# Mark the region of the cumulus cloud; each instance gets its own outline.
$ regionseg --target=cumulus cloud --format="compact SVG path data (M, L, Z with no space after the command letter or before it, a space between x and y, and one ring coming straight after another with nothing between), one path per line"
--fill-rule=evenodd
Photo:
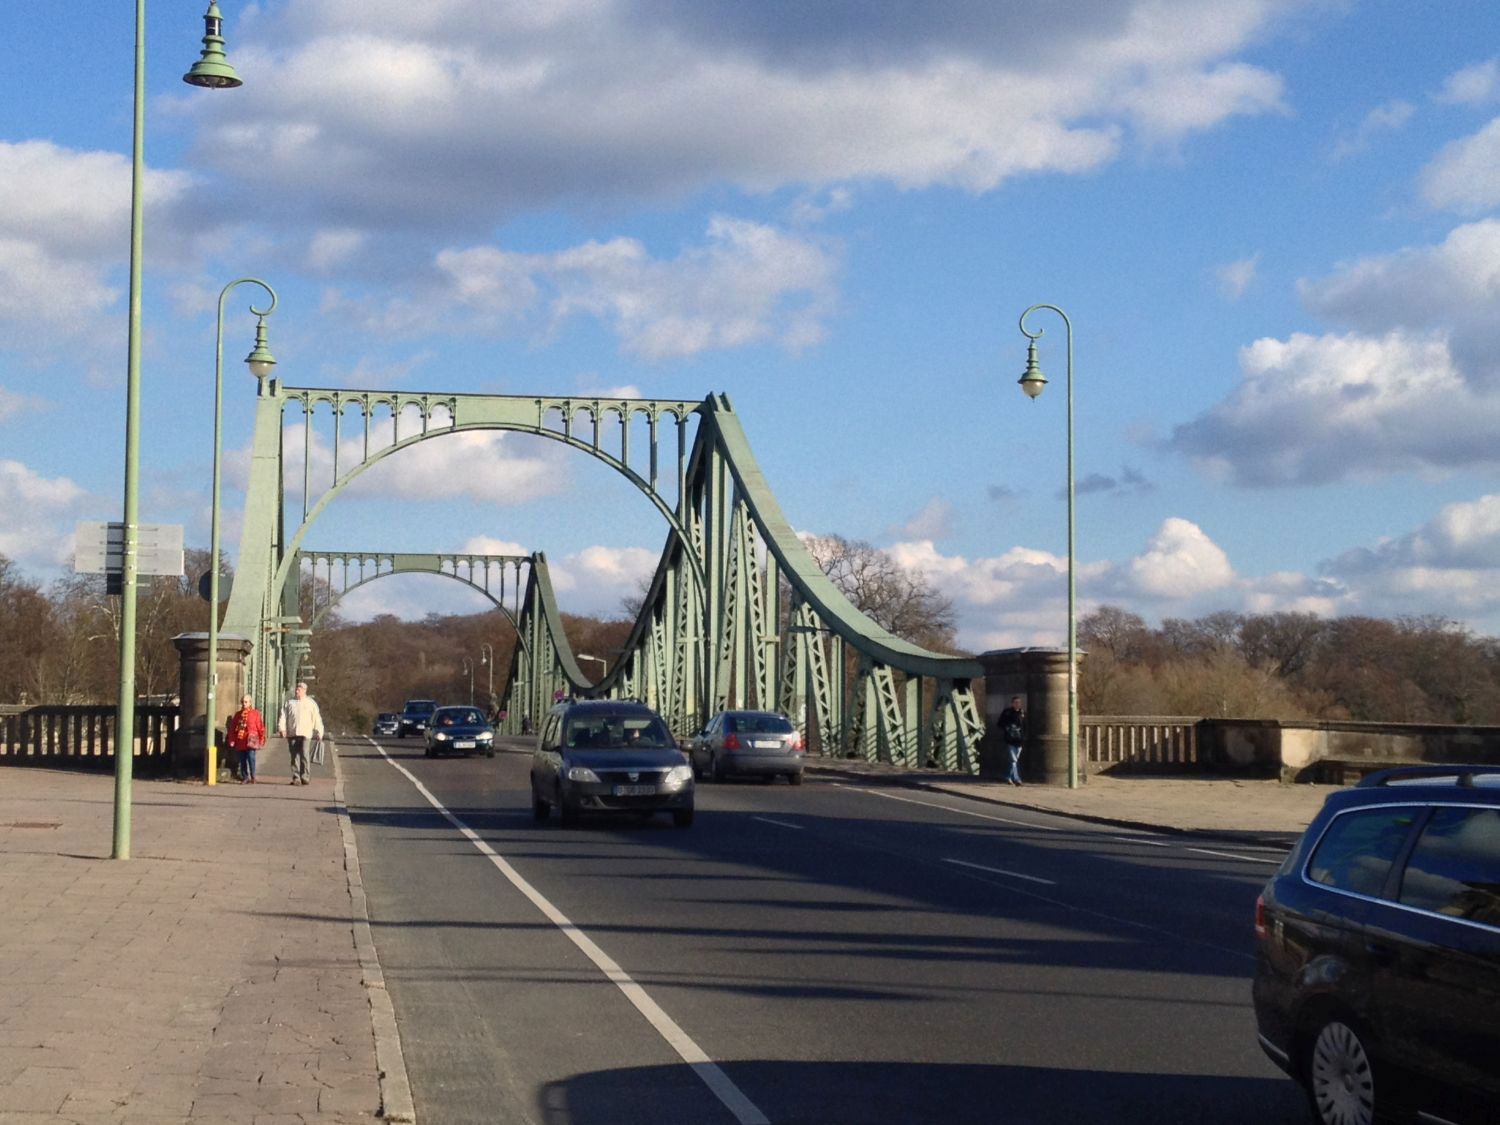
M1215 275L1220 293L1226 300L1237 301L1242 297L1255 279L1260 256L1258 252L1248 257L1216 267Z
M548 558L549 572L555 589L568 611L610 617L617 615L622 600L637 593L643 580L654 574L660 559L660 552L638 547L615 547L594 545L556 559Z
M1166 444L1223 479L1246 485L1308 484L1424 468L1452 469L1500 464L1493 438L1500 414L1500 221L1485 220L1455 228L1440 244L1354 261L1327 279L1301 283L1301 298L1312 311L1352 331L1259 339L1240 351L1241 381L1228 398L1199 417L1176 427Z
M952 504L934 496L921 509L905 522L890 529L889 535L921 540L932 540L946 537L953 531L954 513Z
M1455 72L1446 79L1442 91L1436 96L1436 100L1451 104L1478 105L1493 101L1500 96L1500 60L1491 59Z
M1176 517L1166 519L1148 544L1146 551L1130 562L1128 572L1133 585L1143 595L1156 598L1185 598L1224 588L1234 580L1234 572L1225 553L1195 523Z
M66 477L45 477L17 460L0 459L0 512L7 515L0 522L0 553L24 565L53 567L63 564L74 549L72 521L80 514L80 505L88 496L82 488Z
M982 193L1019 174L1086 172L1115 157L1135 133L1153 144L1219 125L1231 117L1281 111L1281 77L1235 57L1274 31L1288 0L1139 0L1083 5L1039 19L1030 6L954 0L921 5L661 3L597 0L535 5L412 4L305 0L247 16L236 40L236 63L265 77L238 99L181 101L181 112L204 119L201 160L214 163L252 207L272 208L316 227L415 228L476 232L513 213L578 198L635 201L676 197L722 183L753 191L876 180L910 188L945 185Z
M672 258L654 258L639 240L625 237L590 242L551 253L519 253L488 245L440 251L425 288L376 305L331 291L325 295L324 311L360 320L366 328L395 333L429 332L435 324L461 331L500 333L522 329L553 330L573 316L590 316L610 326L625 351L653 361L767 341L795 352L822 340L825 320L835 307L838 254L822 241L792 234L769 225L723 216L711 217L703 241Z
M1461 214L1474 214L1490 209L1500 202L1500 118L1496 118L1475 134L1447 143L1421 173L1421 186L1424 198L1432 207L1456 211Z
M1343 160L1368 148L1373 138L1382 133L1399 131L1409 123L1415 111L1410 103L1399 99L1388 102L1369 111L1356 128L1342 136L1336 141L1331 156L1334 161Z

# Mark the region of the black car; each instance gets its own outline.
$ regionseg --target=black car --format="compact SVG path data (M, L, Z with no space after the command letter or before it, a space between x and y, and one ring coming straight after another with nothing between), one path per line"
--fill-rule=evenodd
M373 736L392 735L398 735L400 719L399 713L378 713L373 723L372 732Z
M494 731L479 708L471 706L443 706L435 709L427 722L425 752L428 757L460 753L466 756L475 752L494 758Z
M410 699L405 702L399 721L397 734L401 739L411 734L421 735L425 732L428 722L437 707L436 701L428 699Z
M1380 771L1353 788L1333 793L1258 899L1256 910L1257 963L1253 993L1260 1043L1269 1056L1307 1089L1315 1119L1330 1125L1359 1125L1381 1119L1463 1123L1500 1121L1500 767L1427 766Z
M554 706L541 724L531 770L531 792L535 819L545 822L555 807L563 824L571 823L583 811L651 813L669 812L678 828L691 825L694 815L694 773L662 718L648 706L637 702L601 700L564 702Z

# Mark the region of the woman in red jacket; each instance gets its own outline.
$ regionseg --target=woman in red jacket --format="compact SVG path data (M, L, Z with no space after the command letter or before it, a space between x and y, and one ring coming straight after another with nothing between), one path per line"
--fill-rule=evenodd
M226 724L226 743L237 755L237 770L241 783L256 783L256 752L266 741L266 732L263 717L254 707L252 697L247 694L242 698L241 708L230 717Z

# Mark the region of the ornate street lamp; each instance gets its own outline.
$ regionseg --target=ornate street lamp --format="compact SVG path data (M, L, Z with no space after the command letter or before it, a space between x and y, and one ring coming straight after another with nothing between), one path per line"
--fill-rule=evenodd
M487 669L488 682L487 687L487 708L492 708L494 704L493 680L494 662L493 646L485 641L481 646L481 656L480 661Z
M135 0L134 89L128 313L127 388L122 547L119 675L115 738L115 792L112 857L119 860L130 859L131 795L134 750L136 637L139 524L139 430L141 266L142 261L146 2ZM216 4L210 4L204 24L213 30L217 61L233 80L210 83L223 89L241 84L223 57L220 15ZM210 43L205 35L205 62Z
M1026 367L1018 382L1025 394L1034 400L1048 383L1040 369L1037 357L1037 342L1045 331L1029 332L1026 327L1027 317L1033 312L1044 309L1054 312L1062 319L1065 327L1067 354L1066 378L1067 386L1067 475L1068 625L1068 788L1078 788L1079 779L1077 684L1076 583L1074 453L1073 336L1070 320L1061 308L1051 304L1037 304L1028 308L1020 315L1019 328L1029 341Z
M276 363L267 346L265 319L276 308L277 298L273 289L265 282L255 278L240 278L224 286L219 297L216 330L215 382L211 499L211 531L208 598L210 606L208 646L209 671L207 676L205 722L205 747L218 736L216 707L219 659L218 642L220 607L219 601L220 553L220 502L223 376L222 372L224 307L230 292L239 285L252 284L260 287L270 296L270 304L265 310L249 305L249 312L258 318L255 346L245 360L250 371L261 385Z
M474 665L472 660L466 656L461 656L462 666L466 671L469 677L469 704L473 707L474 699Z

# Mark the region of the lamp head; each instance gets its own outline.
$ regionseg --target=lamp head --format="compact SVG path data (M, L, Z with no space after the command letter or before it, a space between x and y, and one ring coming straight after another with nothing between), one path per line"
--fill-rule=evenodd
M1041 393L1047 382L1040 368L1037 358L1037 350L1034 338L1028 344L1028 355L1025 370L1018 382L1025 394L1033 400Z
M205 28L201 57L182 78L186 83L206 88L232 88L242 86L242 81L228 62L223 50L224 42L222 35L222 16L217 3L211 1L204 17Z
M258 318L255 347L245 360L252 374L258 379L263 379L270 374L276 362L267 345L265 317Z

